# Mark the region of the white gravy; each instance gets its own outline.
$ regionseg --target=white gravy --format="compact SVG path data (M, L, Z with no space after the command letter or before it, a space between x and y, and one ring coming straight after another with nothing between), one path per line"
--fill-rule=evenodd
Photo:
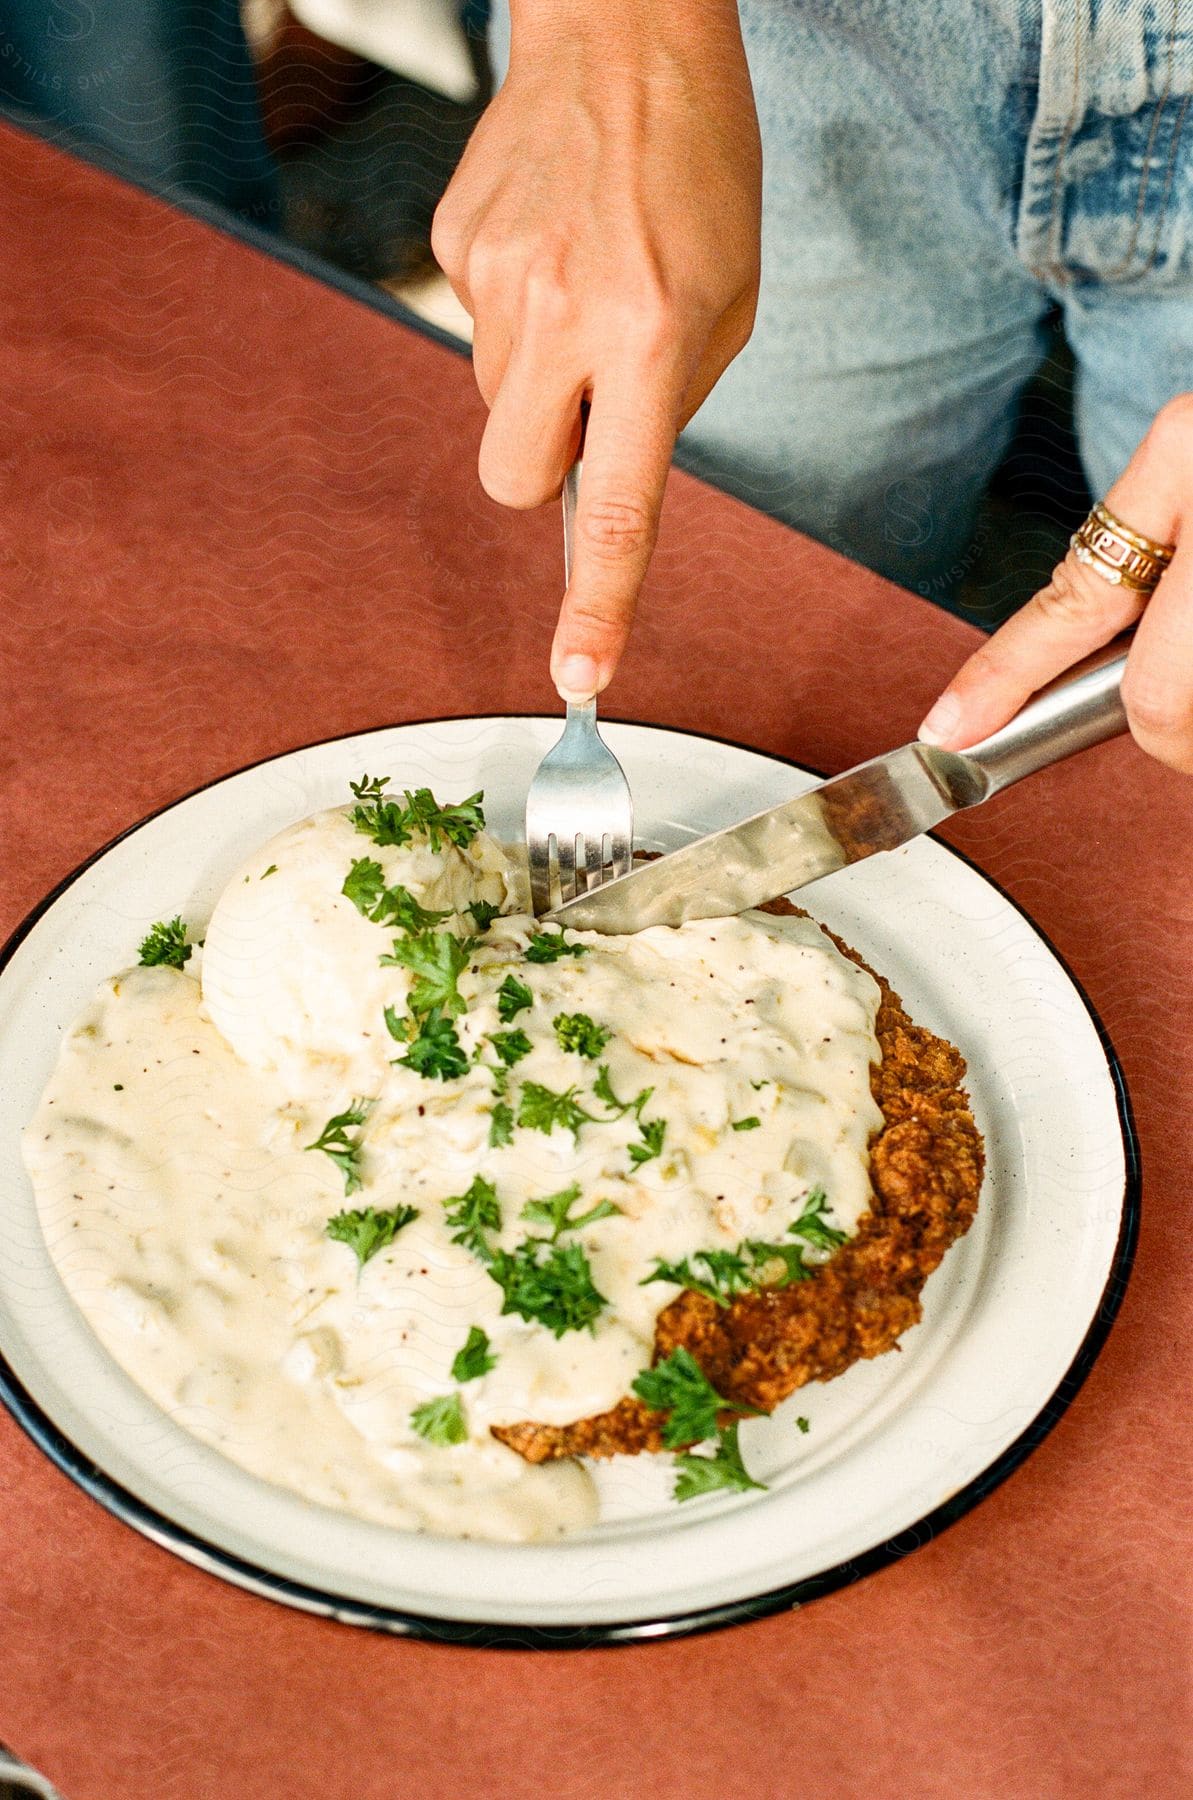
M459 981L468 1009L456 1023L463 1049L481 1056L462 1078L441 1082L395 1064L383 1008L404 1013L411 975L379 963L396 933L365 918L340 891L353 860L370 855L429 907L461 909L473 898L524 908L523 875L484 834L466 850L378 849L337 809L282 832L234 875L186 969L136 967L105 982L68 1035L24 1144L48 1246L68 1290L111 1355L177 1423L251 1472L315 1501L398 1527L507 1540L543 1539L581 1528L595 1518L595 1487L579 1463L530 1467L490 1436L490 1426L526 1419L561 1425L611 1407L649 1363L655 1320L679 1287L645 1280L656 1261L783 1235L812 1188L824 1188L836 1227L851 1233L870 1202L867 1144L882 1122L869 1090L878 989L809 922L750 915L613 938L569 933L588 953L540 965L524 959L535 924L524 910L494 920ZM591 1327L562 1335L502 1310L503 1292L471 1250L452 1242L443 1207L480 1175L495 1185L503 1218L491 1246L511 1250L530 1232L522 1206L579 1182L578 1214L605 1200L619 1210L560 1240L582 1243L605 1306ZM516 1126L510 1144L489 1147L496 1061L487 1034L524 1030L532 1049L510 1069L507 1100L516 1108L523 1081L566 1090L600 1120L549 1132ZM405 1205L420 1215L365 1264L324 1229L341 1209ZM361 1190L346 1198L343 1172L308 1144L358 1095L375 1102L360 1135ZM642 1135L634 1112L612 1120L591 1092L601 1062L622 1099L652 1088L641 1119L666 1121L661 1154L636 1166L628 1152ZM468 1431L462 1444L429 1445L410 1424L417 1406L458 1391ZM580 1011L612 1032L595 1060L559 1046L552 1019ZM461 1384L450 1370L473 1325L488 1334L495 1367ZM532 990L533 1004L503 1024L496 991L509 974ZM466 914L439 929L473 930Z

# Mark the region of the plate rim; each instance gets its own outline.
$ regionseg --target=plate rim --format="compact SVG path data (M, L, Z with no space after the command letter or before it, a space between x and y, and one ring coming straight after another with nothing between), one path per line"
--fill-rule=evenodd
M1006 1481L1053 1431L1089 1376L1120 1311L1133 1268L1141 1216L1141 1157L1131 1098L1122 1065L1101 1015L1064 956L1023 906L970 856L932 833L923 834L982 878L1029 926L1061 968L1094 1026L1111 1081L1124 1155L1124 1182L1119 1228L1107 1278L1089 1326L1067 1370L1028 1425L990 1464L919 1520L861 1554L813 1574L758 1594L646 1619L570 1625L480 1622L454 1619L351 1599L264 1569L212 1543L141 1500L81 1452L29 1393L0 1349L0 1404L55 1467L114 1518L192 1567L249 1592L309 1614L403 1638L484 1649L594 1649L689 1637L795 1610L896 1563L964 1517ZM497 711L447 714L359 727L275 751L214 776L157 807L119 831L70 870L21 919L0 947L0 977L34 926L89 869L123 841L168 812L224 782L284 758L377 732L473 721L553 722L554 713ZM791 757L715 733L618 716L607 721L727 746L824 779L824 773Z

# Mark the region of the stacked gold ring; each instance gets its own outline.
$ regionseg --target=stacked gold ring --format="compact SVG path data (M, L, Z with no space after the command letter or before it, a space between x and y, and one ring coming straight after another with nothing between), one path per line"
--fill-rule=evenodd
M1173 557L1175 546L1161 544L1129 527L1099 501L1070 541L1070 547L1079 560L1096 571L1107 582L1148 594L1154 590Z

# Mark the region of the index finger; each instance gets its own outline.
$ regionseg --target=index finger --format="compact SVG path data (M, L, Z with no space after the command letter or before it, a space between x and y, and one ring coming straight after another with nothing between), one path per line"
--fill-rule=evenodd
M918 729L922 740L955 750L975 743L1006 723L1035 691L1090 652L1109 642L1143 615L1148 596L1123 585L1112 585L1069 550L1048 584L1004 624L962 665ZM1165 544L1180 536L1182 457L1173 453L1174 410L1165 408L1105 498L1107 506L1137 530Z
M606 686L625 647L639 594L656 541L665 486L674 447L685 376L678 363L650 373L627 363L594 380L584 448L571 576L552 647L551 672L557 688L564 700L583 701Z

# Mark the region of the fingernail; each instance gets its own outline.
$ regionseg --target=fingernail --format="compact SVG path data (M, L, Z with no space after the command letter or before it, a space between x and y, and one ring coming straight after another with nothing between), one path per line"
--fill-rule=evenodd
M570 655L563 658L555 672L554 677L558 693L567 702L578 703L586 701L596 693L599 679L599 669L594 659L586 655Z
M960 702L954 695L947 693L939 698L919 727L917 735L919 741L941 746L956 730L961 723L962 711Z

